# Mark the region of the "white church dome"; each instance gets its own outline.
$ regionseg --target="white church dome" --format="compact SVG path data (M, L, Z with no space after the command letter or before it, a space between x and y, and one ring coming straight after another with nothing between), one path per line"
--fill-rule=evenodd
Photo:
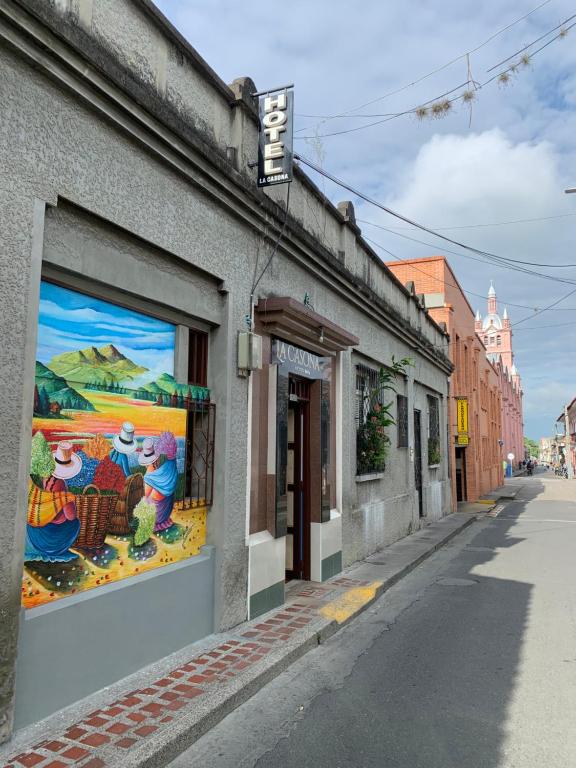
M499 315L494 313L490 313L485 316L483 322L482 327L484 331L488 330L492 326L496 330L502 330L503 327L501 319Z

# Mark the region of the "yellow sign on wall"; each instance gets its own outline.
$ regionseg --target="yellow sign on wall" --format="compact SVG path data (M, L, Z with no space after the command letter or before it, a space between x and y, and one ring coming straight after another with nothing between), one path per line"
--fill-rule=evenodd
M469 439L468 435L464 434L458 434L457 437L456 444L459 446L468 446L469 443Z
M468 402L467 398L457 398L457 430L458 434L468 434Z

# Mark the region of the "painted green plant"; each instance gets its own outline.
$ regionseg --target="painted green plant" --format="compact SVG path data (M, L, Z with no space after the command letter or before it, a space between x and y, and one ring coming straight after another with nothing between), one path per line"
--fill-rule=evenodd
M34 435L31 442L31 459L30 474L35 478L47 478L51 476L55 467L55 461L50 447L41 431L37 431Z
M137 527L134 534L134 545L139 546L143 545L149 540L154 528L156 517L156 513L155 506L144 499L141 499L134 509L134 517L137 522Z
M384 402L384 395L387 390L396 392L395 382L398 376L405 376L407 367L413 364L409 357L396 361L393 357L391 366L379 370L377 386L367 391L364 396L361 405L362 422L359 426L357 434L357 475L379 472L384 470L391 442L385 430L396 422L392 414L393 401Z

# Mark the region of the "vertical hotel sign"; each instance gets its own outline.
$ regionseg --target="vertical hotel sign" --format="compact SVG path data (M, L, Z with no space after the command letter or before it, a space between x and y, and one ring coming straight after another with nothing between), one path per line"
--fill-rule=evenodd
M259 110L260 124L258 162L258 186L261 187L290 182L292 178L293 144L293 93L290 89L277 92L264 94L259 97Z
M469 441L468 428L468 402L467 398L457 398L457 445L468 445Z

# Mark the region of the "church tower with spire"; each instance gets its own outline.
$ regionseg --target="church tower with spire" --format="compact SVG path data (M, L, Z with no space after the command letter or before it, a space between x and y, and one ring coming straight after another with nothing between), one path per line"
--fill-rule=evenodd
M496 292L492 281L491 281L487 299L488 314L483 318L478 310L475 320L475 329L477 334L486 348L488 358L494 362L500 359L503 365L512 376L518 376L514 364L514 357L512 345L512 330L506 307L501 317L498 312Z
M499 377L501 400L501 433L502 457L514 456L514 467L524 458L523 395L521 379L514 363L514 356L512 342L512 329L506 307L500 317L498 310L496 291L491 280L487 301L488 312L484 319L478 311L475 318L475 332L485 346L487 358L491 361ZM512 469L513 463L509 463L507 472Z

